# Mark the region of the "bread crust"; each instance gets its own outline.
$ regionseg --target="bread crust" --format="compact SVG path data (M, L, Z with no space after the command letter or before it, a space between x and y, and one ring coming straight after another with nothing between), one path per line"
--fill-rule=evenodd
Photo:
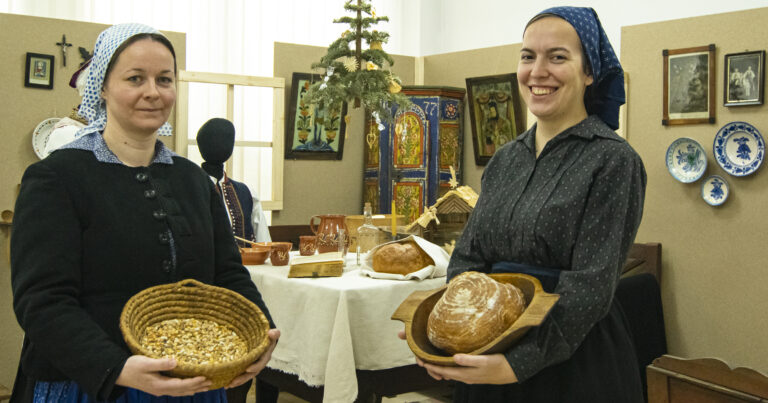
M377 272L405 275L420 270L429 265L434 265L434 260L425 252L412 240L392 243L383 246L374 251L372 264L373 270Z
M485 274L479 272L469 271L454 278L429 315L427 326L427 337L433 345L451 354L468 353L484 346L499 336L515 322L525 309L525 301L522 291L511 284L498 282Z

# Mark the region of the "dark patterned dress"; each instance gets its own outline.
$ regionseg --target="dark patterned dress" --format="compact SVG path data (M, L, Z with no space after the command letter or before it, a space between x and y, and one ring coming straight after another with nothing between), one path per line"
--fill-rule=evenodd
M448 271L449 279L467 270L491 272L494 263L509 262L551 269L557 276L553 291L562 297L543 324L529 333L505 355L520 382L508 385L457 385L453 400L480 402L635 402L643 399L633 345L622 311L613 298L622 267L641 220L647 175L640 157L628 144L594 115L549 140L537 159L535 153L535 126L496 152L483 174L481 194L475 209L452 256Z

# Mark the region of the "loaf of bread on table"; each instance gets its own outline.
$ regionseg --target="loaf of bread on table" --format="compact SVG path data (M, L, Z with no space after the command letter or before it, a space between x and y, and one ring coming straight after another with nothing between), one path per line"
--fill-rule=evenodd
M372 259L372 264L373 270L377 272L406 275L422 269L427 266L434 265L434 260L425 252L412 240L402 242L398 242L387 244L377 249L374 253Z
M512 284L498 282L484 273L468 271L451 280L446 290L434 307L428 318L427 329L427 337L433 345L451 354L468 353L486 345L500 335L513 324L525 309L525 300L522 292Z

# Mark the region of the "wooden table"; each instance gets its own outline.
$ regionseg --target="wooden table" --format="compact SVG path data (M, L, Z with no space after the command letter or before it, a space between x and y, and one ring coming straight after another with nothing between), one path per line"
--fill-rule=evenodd
M310 401L343 402L377 400L380 396L400 393L440 384L428 377L425 371L415 365L415 358L405 342L397 338L397 332L403 329L402 322L390 320L391 315L404 299L414 291L438 288L445 283L445 277L420 281L404 281L373 279L362 275L354 262L354 254L350 254L342 277L324 278L287 278L288 266L274 267L268 264L259 266L247 266L253 280L261 293L281 335L267 370L259 376L261 380Z

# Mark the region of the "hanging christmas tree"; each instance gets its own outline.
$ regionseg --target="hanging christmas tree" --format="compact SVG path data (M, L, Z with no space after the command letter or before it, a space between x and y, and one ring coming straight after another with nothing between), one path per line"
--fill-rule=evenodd
M401 108L407 107L410 103L409 99L401 93L401 81L388 68L394 64L392 57L383 50L382 46L388 39L389 33L369 29L380 21L389 21L386 16L376 16L369 1L359 0L348 0L343 8L355 14L354 18L347 16L334 20L334 23L349 24L350 29L342 33L341 37L331 44L326 55L322 57L321 61L312 65L312 69L324 69L325 74L320 81L313 83L305 97L307 102L315 104L320 108L340 109L342 102L354 103L355 108L362 106L372 113L373 117L378 121L391 118L391 107L396 105ZM362 49L363 39L367 44L369 49Z

